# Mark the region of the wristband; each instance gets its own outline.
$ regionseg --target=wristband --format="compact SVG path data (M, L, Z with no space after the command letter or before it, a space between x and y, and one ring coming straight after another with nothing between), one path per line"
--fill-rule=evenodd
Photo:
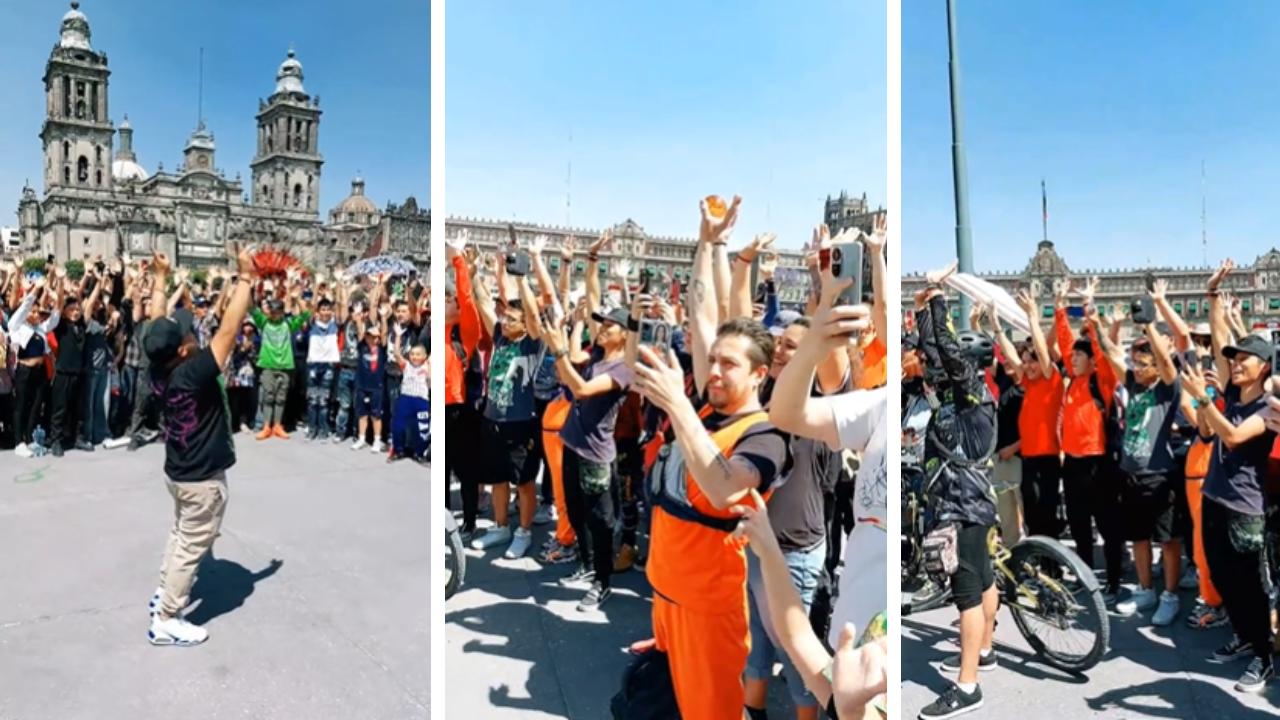
M627 327L628 331L638 331L640 328L639 322L635 317L628 316Z
M749 259L745 257L743 253L737 253L734 258L735 261L741 261L747 264L751 264L754 260L754 258Z
M570 353L567 349L560 349L560 350L553 352L553 359L557 360L566 356Z
M594 254L588 254L588 261L593 263L598 261L599 260L598 255Z

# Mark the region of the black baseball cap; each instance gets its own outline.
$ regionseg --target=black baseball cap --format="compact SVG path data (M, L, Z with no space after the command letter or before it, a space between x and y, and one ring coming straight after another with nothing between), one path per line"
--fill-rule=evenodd
M1274 347L1271 343L1258 335L1248 334L1241 338L1235 343L1223 348L1222 353L1226 358L1231 359L1240 353L1252 354L1265 362L1272 362Z
M189 310L177 309L171 318L164 318L154 321L148 330L143 343L144 352L153 366L165 366L175 357L186 338L192 334L193 318Z
M592 313L592 319L598 322L610 322L619 325L625 332L629 327L630 314L625 308L618 307L612 309L605 313L595 312Z

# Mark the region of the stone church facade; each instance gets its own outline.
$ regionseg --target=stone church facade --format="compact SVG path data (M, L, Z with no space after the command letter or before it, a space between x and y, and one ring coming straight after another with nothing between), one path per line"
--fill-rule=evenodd
M168 253L179 266L197 267L223 263L232 253L236 241L287 246L305 263L317 266L349 262L371 251L392 252L393 247L424 267L429 259L429 212L419 211L413 199L379 212L364 195L364 179L354 181L352 194L329 213L329 222L322 221L318 206L324 159L319 150L320 98L305 92L303 67L292 47L277 71L274 92L258 104L256 149L247 188L238 173L231 179L218 167L214 134L201 121L186 142L180 167L167 172L161 164L150 174L137 160L127 114L117 128L110 118L108 54L93 48L89 23L76 1L62 20L59 39L48 60L43 78L46 94L45 117L40 135L43 145L43 196L25 186L18 206L20 252L29 255L53 255L59 262L102 255Z

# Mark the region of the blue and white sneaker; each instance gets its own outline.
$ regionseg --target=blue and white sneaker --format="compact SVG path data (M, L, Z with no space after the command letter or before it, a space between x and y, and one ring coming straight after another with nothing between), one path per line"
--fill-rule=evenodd
M148 635L150 643L157 646L192 646L201 644L208 639L208 632L202 627L195 625L180 617L161 619L158 615L152 617Z
M163 587L157 587L148 604L149 615L154 616L159 612L163 594Z

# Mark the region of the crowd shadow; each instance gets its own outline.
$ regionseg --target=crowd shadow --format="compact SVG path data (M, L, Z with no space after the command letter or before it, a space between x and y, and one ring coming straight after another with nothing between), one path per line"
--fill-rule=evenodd
M902 664L903 681L911 680L939 694L952 684L952 677L942 672L937 665L949 655L959 652L957 631L938 627L922 621L903 618L902 622L904 631L901 636L903 657L911 660ZM1057 682L1068 685L1083 685L1089 682L1088 674L1066 672L1046 664L1035 655L996 640L993 646L999 657L999 668L1003 671L1011 671L1032 680ZM943 641L951 641L951 647L940 651L936 646Z
M199 602L192 611L186 614L186 618L195 625L203 625L216 618L240 608L253 593L258 582L274 575L284 565L282 560L274 559L263 569L255 573L235 561L214 557L211 553L201 562L196 583L191 590L191 604Z
M1235 695L1209 682L1181 677L1163 679L1143 684L1110 690L1092 698L1084 698L1088 706L1094 713L1115 709L1133 713L1137 716L1151 718L1185 718L1191 716L1181 699L1189 690L1197 696L1192 702L1198 707L1203 706L1208 715L1220 710L1233 720L1258 720L1276 717L1278 712L1244 707ZM1163 700L1170 707L1158 707L1138 702L1139 698L1153 698ZM1269 689L1265 696L1275 705L1280 694L1274 687Z

